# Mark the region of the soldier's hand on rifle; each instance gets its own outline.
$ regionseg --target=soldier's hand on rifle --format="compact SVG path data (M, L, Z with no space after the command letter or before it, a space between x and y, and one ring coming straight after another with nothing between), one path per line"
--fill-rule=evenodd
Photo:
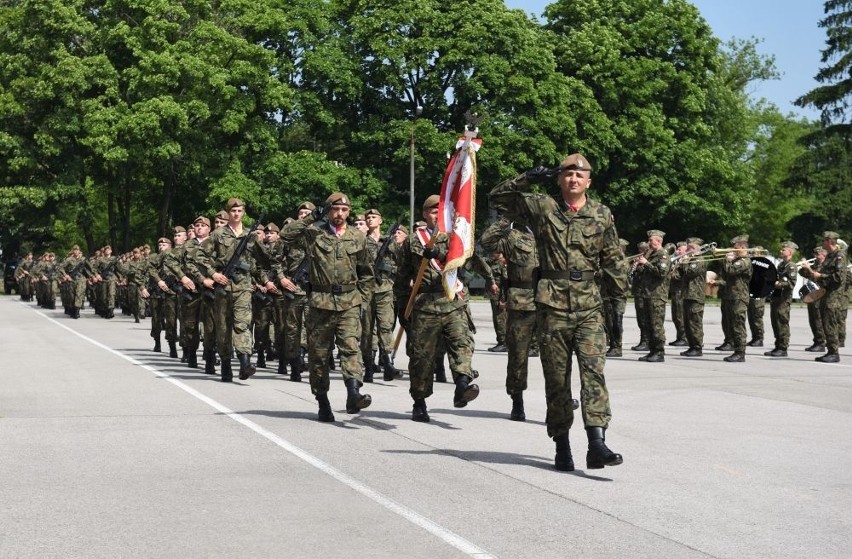
M280 293L275 283L270 280L266 283L265 288L266 286L266 291L270 293L276 294Z
M211 278L205 278L202 283L206 288L211 289L214 287L215 283L213 279Z
M194 282L188 277L184 275L181 279L181 284L187 289L194 292L196 289Z
M538 166L525 173L525 178L531 183L544 183L555 178L558 173L558 168L549 168L542 166Z
M141 294L143 298L147 299L151 296L150 295L147 289L143 287L141 291Z
M295 292L297 288L296 284L286 277L282 277L280 280L281 286L288 291Z
M157 286L163 291L165 292L168 291L168 287L165 281L161 279L157 282Z
M227 277L224 274L217 272L212 275L212 279L214 282L224 286L224 285L228 285L229 281Z

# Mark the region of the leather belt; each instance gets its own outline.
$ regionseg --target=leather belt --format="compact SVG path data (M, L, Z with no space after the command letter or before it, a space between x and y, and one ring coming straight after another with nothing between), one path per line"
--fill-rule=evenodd
M312 286L312 292L339 294L346 293L354 291L358 287L354 284L346 284L342 285L318 286Z
M595 272L590 270L541 270L541 279L558 280L583 281L590 281L595 279Z

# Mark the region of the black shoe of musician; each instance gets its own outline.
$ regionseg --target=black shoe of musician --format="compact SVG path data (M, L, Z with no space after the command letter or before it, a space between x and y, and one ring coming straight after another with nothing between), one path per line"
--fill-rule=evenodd
M239 380L246 380L255 374L256 368L250 361L250 354L238 354L238 357L240 364Z
M556 471L574 471L575 467L571 451L569 437L569 433L568 432L555 436L554 438L556 449L554 464Z
M623 464L623 456L612 451L605 445L605 429L601 427L586 427L589 446L586 459L588 469L600 469L606 466L613 466Z
M833 352L829 352L822 356L815 358L815 361L819 362L828 363L835 363L839 362L839 355Z
M611 358L618 357L622 357L622 349L619 347L612 347L606 352L606 357Z
M765 352L764 353L765 356L774 357L787 357L787 351L783 349L775 348L775 349Z
M656 352L649 354L645 360L647 362L657 363L660 362L664 362L665 360L664 354L661 352Z
M335 418L330 405L326 392L316 394L316 399L318 403L318 421L323 422L334 422Z
M454 396L454 407L459 408L465 407L470 401L472 401L478 397L480 390L477 384L470 384L471 378L463 374L459 374L455 381L456 386Z
M526 420L523 397L523 392L518 392L511 395L512 402L512 408L510 414L510 420L522 422Z
M733 346L729 343L726 342L721 345L716 347L715 350L720 351L731 351L733 350Z
M350 414L358 413L362 410L370 406L372 399L369 394L360 394L359 387L359 381L354 378L345 379L345 385L347 389L347 393L346 412Z
M761 338L757 338L750 341L746 344L746 345L750 347L763 347L763 339Z
M415 399L413 404L412 415L411 420L417 422L422 422L426 423L430 422L430 417L429 417L426 404L425 399Z
M631 350L636 351L648 351L649 347L647 343L643 341L639 341L641 342L635 346L631 347Z
M805 351L812 352L818 352L820 353L825 352L825 346L821 344L814 343L813 345L805 349Z
M230 359L223 359L221 363L220 372L220 378L221 382L232 382L233 378Z
M702 349L698 348L691 348L687 350L680 353L681 356L692 357L699 357L703 356L703 352Z
M723 357L723 361L728 362L745 362L745 355L742 353L735 353L733 354L728 356L724 358Z

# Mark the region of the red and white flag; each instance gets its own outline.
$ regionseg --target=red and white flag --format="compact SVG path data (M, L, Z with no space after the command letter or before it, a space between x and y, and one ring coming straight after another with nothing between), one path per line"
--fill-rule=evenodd
M482 143L481 139L476 139L477 130L468 130L463 137L458 140L455 151L448 164L443 180L440 195L437 229L449 236L449 249L443 272L443 283L445 293L450 300L454 299L461 286L457 276L457 271L474 252L474 246L476 183L476 154Z

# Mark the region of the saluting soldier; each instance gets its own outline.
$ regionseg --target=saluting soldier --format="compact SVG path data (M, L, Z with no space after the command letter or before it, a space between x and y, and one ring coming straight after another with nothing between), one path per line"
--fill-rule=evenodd
M703 258L691 256L700 252L700 247L704 244L703 239L696 237L689 237L687 241L687 255L682 258L680 262L684 301L684 319L685 335L689 348L679 354L683 357L701 357L703 353L703 321L705 302L705 289L707 265Z
M360 313L363 300L373 288L373 270L368 258L365 235L347 223L351 207L349 196L337 191L328 197L322 210L316 209L304 219L297 220L282 229L280 237L288 245L302 237L307 240L306 249L310 264L310 286L308 328L311 343L308 349L311 390L318 402L318 421L333 422L334 418L327 395L330 387L329 368L332 346L336 343L347 394L346 411L351 414L356 413L372 404L371 395L359 393L363 380L359 342L361 331ZM327 220L317 222L327 214Z
M560 191L554 195L526 193L531 183L552 181L553 170L536 169L504 182L491 190L490 199L495 209L510 219L529 224L535 237L541 271L536 293L538 334L545 379L548 434L556 443L555 467L562 472L575 469L568 434L574 418L569 366L572 353L577 353L581 385L582 413L588 439L587 468L595 469L622 464L622 456L610 450L605 443L605 432L612 417L609 396L604 375L606 345L600 293L595 279L598 274L611 293L618 294L626 290L626 270L619 246L619 239L610 208L586 195L591 183L591 166L583 155L575 153L563 160L558 170L557 183Z
M782 244L779 252L780 260L776 265L777 277L770 298L770 318L775 342L773 350L765 352L764 356L775 357L786 357L790 339L790 330L789 326L792 297L793 290L797 281L797 267L792 261L792 256L799 247L793 241L787 241Z
M823 236L823 242L822 247L826 252L825 260L817 271L812 269L810 265L805 264L800 272L806 277L819 283L821 287L825 289L825 295L817 301L819 309L826 341L826 354L816 358L817 362L832 363L839 362L839 353L841 322L843 318L843 308L848 306L845 286L848 262L845 251L840 250L838 244L839 234L833 231L824 231Z
M645 292L643 297L645 322L648 339L649 353L639 358L640 361L655 362L663 362L665 353L665 308L668 295L671 270L671 261L669 253L663 246L663 240L665 233L657 229L647 231L649 248L648 255L639 256L637 260L638 268L641 272L643 279Z

